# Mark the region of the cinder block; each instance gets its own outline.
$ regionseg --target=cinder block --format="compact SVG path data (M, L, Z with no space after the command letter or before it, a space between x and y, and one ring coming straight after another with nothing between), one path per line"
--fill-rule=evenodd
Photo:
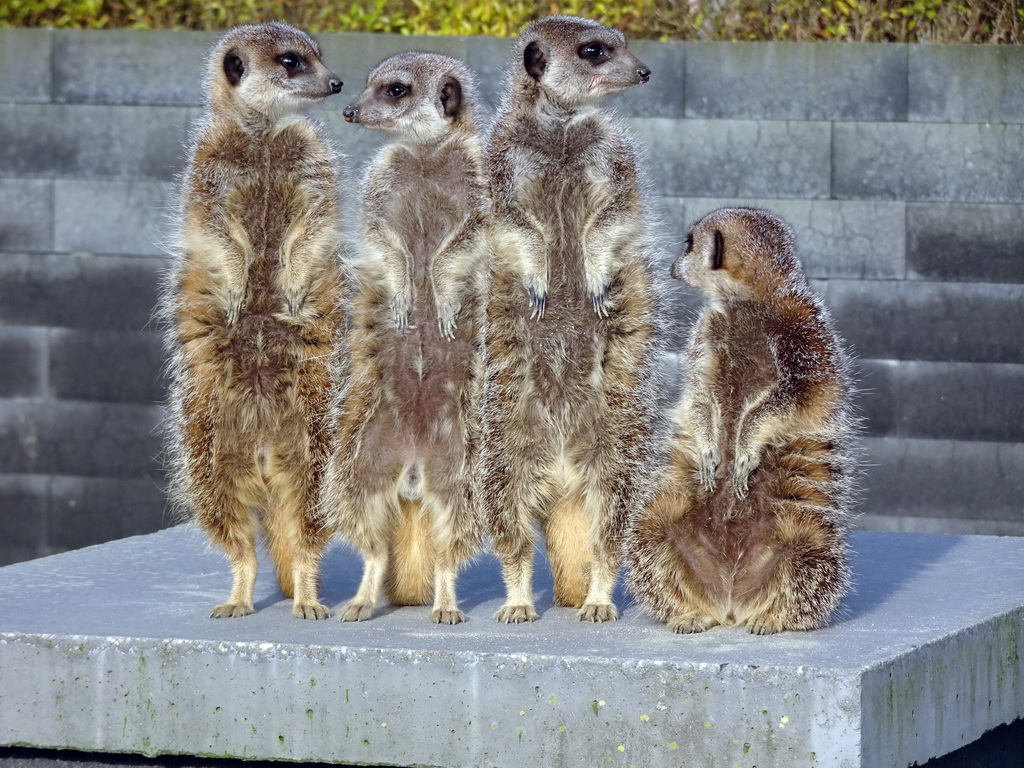
M160 273L166 268L163 260L113 256L0 254L0 320L9 324L124 331L140 331L152 326Z
M47 29L0 28L0 102L44 103L51 101L53 32Z
M768 199L763 198L683 198L685 217L680 231L684 232L706 213L721 207L750 206L766 208L773 211L787 221L795 230L797 251L806 275L811 278L901 279L905 273L906 214L904 204L897 202Z
M926 280L1024 283L1024 205L962 205L933 203L907 205L907 263L909 276Z
M45 329L36 327L23 327L0 325L0 398L27 398L44 396L47 384L47 342Z
M466 63L476 77L481 100L480 118L489 119L493 114L505 92L507 70L511 64L511 48L513 39L478 36L466 38Z
M655 192L664 196L763 198L828 198L830 194L831 126L824 122L791 122L728 120L677 120L658 118L634 118L629 121L634 132L645 145Z
M330 98L327 103L336 104L339 111L364 88L368 75L379 63L393 54L412 50L446 54L466 61L471 38L454 36L412 36L392 34L325 33L316 36L322 48L326 66L343 80L344 84L341 95Z
M862 434L866 437L884 437L897 434L900 428L899 417L901 404L900 373L900 362L892 360L876 360L859 358L854 361L855 381L855 389L854 404L862 425Z
M164 256L174 228L174 184L170 182L97 179L56 179L55 184L55 223L54 246L57 251Z
M841 331L864 358L1001 363L1024 363L1024 349L1020 341L1024 333L1024 286L1011 284L961 283L932 283L916 281L857 281L835 280L829 282L826 298Z
M160 484L156 479L113 479L58 476L53 478L51 484L51 522L50 545L55 552L76 549L126 537L150 533L168 527L172 522L166 510L166 500Z
M157 462L161 449L161 439L156 430L162 411L156 406L54 401L0 400L0 464L8 472L18 474L38 474L120 478L159 478L160 470Z
M932 201L951 203L967 202L1024 203L1024 186L1021 182L1020 168L1024 166L1024 125L995 125L916 123L835 123L832 162L832 196L841 199Z
M171 180L183 165L185 142L191 111L186 107L68 105L0 104L0 177L60 177Z
M0 539L0 566L52 553L49 543L49 479L44 476L9 474L5 471L0 477L0 530L4 531Z
M1005 522L1024 526L1024 510L1020 504L1024 493L1024 446L1020 443L917 439L883 437L864 439L864 475L860 509L864 514L888 517L922 517L946 520Z
M47 251L53 248L54 230L53 181L44 179L0 179L0 250L7 251L21 250L32 251Z
M909 120L960 123L1024 123L1024 48L1013 45L948 45L909 45Z
M686 87L686 117L779 120L839 120L882 121L905 120L907 113L907 46L886 44L812 45L796 43L749 43L693 42L687 48Z
M162 349L160 336L155 333L134 333L57 329L50 332L49 380L52 397L64 400L83 400L116 403L159 403L165 400L166 387L162 374Z
M180 30L169 31L147 30L57 30L54 34L54 101L60 103L119 105L199 105L202 100L202 87L209 47L218 34Z

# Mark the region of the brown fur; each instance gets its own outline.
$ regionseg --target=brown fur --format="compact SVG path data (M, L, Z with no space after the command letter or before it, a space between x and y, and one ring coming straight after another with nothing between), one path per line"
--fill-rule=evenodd
M338 307L342 279L339 265L338 182L332 154L316 124L302 114L307 106L341 89L341 82L323 66L316 42L298 29L275 23L237 27L221 37L212 51L206 83L206 112L195 133L182 188L179 238L175 262L161 300L170 362L169 425L170 490L172 501L189 515L228 556L235 577L229 601L213 609L214 618L252 613L257 539L264 536L284 595L294 598L293 614L305 618L326 618L328 611L317 598L319 563L329 534L317 510L318 485L329 450L330 437L326 417L330 377L327 357L342 322Z
M618 617L612 598L620 560L619 543L627 516L643 501L651 458L659 297L651 271L647 204L636 149L615 119L598 105L602 97L647 80L651 71L628 52L622 34L590 20L557 15L534 23L518 38L507 94L490 137L488 151L495 216L495 256L487 325L482 500L507 589L507 600L496 620L516 623L536 619L532 590L533 543L538 522L544 531L555 580L555 603L578 608L581 620L604 621Z
M344 537L358 547L366 560L363 578L357 594L341 611L342 620L370 619L385 594L393 605L422 604L433 598L432 621L453 624L466 619L456 603L456 571L479 550L482 540L474 487L474 462L478 446L482 363L481 334L486 294L488 193L474 117L475 87L469 71L458 60L434 54L406 53L386 59L370 74L365 90L345 109L345 119L387 133L394 139L373 161L363 187L362 252L351 334L334 356L338 382L333 414L337 437L323 496L324 508Z
M850 453L855 421L851 414L849 360L825 307L811 292L795 257L790 227L768 211L753 209L721 209L706 216L691 229L687 250L672 267L673 274L702 290L710 298L692 333L686 355L686 374L667 466L653 501L632 524L627 547L628 583L644 608L678 632L698 632L721 623L743 626L758 634L822 627L831 617L850 584L845 537L851 505L854 461Z

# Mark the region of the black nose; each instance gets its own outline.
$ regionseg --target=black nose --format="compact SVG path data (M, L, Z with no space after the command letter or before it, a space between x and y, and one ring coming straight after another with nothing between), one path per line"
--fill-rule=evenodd
M332 78L329 82L330 87L333 94L337 94L341 91L343 84L341 80L337 78Z
M643 66L637 70L637 74L639 78L641 83L646 83L650 80L651 71L649 67Z
M348 122L356 122L358 114L358 109L352 105L348 105L343 111L343 115L344 119Z

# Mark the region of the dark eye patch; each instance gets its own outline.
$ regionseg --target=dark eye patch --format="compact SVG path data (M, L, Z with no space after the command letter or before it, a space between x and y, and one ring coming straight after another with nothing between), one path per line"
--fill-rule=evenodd
M410 88L406 85L400 82L395 82L386 86L384 90L387 96L396 100L400 99L408 95Z

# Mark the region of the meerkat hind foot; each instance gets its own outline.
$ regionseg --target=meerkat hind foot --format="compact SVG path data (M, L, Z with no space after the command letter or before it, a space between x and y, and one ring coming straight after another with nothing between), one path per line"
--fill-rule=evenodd
M538 618L538 614L532 605L509 605L505 604L495 615L496 622L510 624L515 624L534 621Z
M748 625L750 634L765 635L780 633L786 629L781 622L769 616L761 616L751 621Z
M599 623L609 621L614 621L618 619L618 612L613 603L586 603L579 611L578 616L580 621L585 621Z
M344 622L365 621L373 616L375 608L372 604L359 602L352 600L345 604L342 608L338 618Z
M254 609L251 604L235 603L228 602L223 604L218 605L211 611L210 618L232 618L244 616L254 613Z
M326 619L330 617L330 611L325 605L315 602L311 603L306 603L294 604L292 613L294 617L302 619L317 620Z
M465 614L460 610L456 609L434 609L431 613L430 618L432 622L440 624L453 625L465 622L466 618Z
M678 634L694 634L703 632L712 627L718 623L709 617L703 616L677 615L669 619L667 623L671 631Z

